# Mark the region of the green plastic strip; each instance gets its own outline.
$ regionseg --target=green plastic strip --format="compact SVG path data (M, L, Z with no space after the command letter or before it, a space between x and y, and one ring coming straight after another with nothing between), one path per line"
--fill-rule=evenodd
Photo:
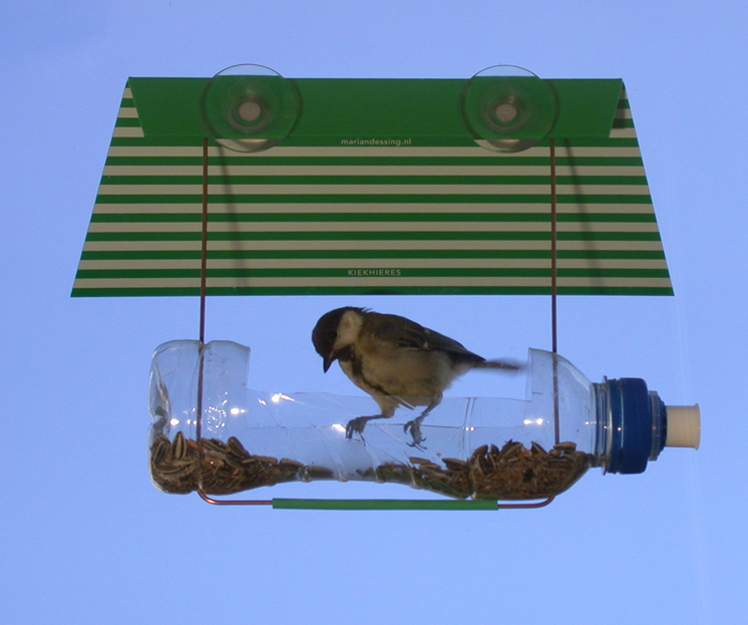
M328 510L494 510L498 510L498 501L486 500L435 500L363 499L281 499L272 499L272 508L277 509L305 509Z
M301 92L302 114L290 140L301 140L305 146L311 137L337 138L402 137L437 137L436 145L443 145L446 137L463 139L464 145L472 145L472 141L460 120L457 103L467 79L350 79L298 78L290 80ZM200 97L209 78L130 77L129 82L139 121L146 136L192 136L201 138L206 133L200 118ZM559 101L558 119L550 136L559 138L580 137L609 137L623 85L622 79L546 79ZM135 125L135 120L126 118L120 122Z

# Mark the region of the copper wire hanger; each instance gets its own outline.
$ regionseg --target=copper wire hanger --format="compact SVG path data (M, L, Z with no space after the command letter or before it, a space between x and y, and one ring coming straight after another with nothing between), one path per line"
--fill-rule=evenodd
M196 430L197 446L200 469L196 491L203 500L209 504L223 506L271 505L275 508L334 509L404 510L408 509L465 510L526 509L545 507L555 499L553 495L542 501L527 503L501 503L490 500L409 500L405 499L359 500L276 499L268 500L227 499L219 500L208 496L202 486L202 467L205 460L202 435L203 373L203 351L205 343L205 323L206 309L209 182L208 136L202 141L202 218L199 329L200 354L198 376ZM552 353L557 354L557 217L555 139L549 138L550 177L551 273L551 315ZM558 393L557 362L554 358L553 365L555 443L560 441L560 427Z

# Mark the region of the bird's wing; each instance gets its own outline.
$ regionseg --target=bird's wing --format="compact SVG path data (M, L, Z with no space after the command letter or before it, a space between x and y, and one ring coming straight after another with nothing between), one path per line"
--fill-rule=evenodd
M461 356L480 361L484 359L466 348L456 340L422 326L406 318L393 315L382 315L382 319L374 329L374 335L377 340L395 343L400 347L412 348L427 351L444 351L457 356Z

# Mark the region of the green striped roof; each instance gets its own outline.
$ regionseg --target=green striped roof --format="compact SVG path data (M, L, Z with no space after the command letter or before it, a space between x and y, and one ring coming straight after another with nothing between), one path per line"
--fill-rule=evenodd
M279 145L263 152L240 153L209 143L208 295L340 294L545 294L551 291L550 161L548 139L523 152L499 153L478 146L461 123L457 103L464 80L295 79L302 101L302 114L292 134ZM208 79L131 78L125 89L72 292L72 296L195 295L199 293L202 195L202 130L198 98ZM672 294L672 288L628 102L621 80L548 80L558 99L558 117L550 136L556 140L558 235L558 289L560 294Z

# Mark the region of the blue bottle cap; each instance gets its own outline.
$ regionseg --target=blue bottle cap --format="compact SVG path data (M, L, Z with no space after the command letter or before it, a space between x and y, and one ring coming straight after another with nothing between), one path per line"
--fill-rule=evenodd
M636 378L623 378L616 380L607 380L609 405L612 421L612 441L609 464L606 468L608 472L625 474L642 473L646 468L649 458L656 458L664 443L664 438L661 434L664 423L664 411L659 410L659 406L650 393L644 380Z

